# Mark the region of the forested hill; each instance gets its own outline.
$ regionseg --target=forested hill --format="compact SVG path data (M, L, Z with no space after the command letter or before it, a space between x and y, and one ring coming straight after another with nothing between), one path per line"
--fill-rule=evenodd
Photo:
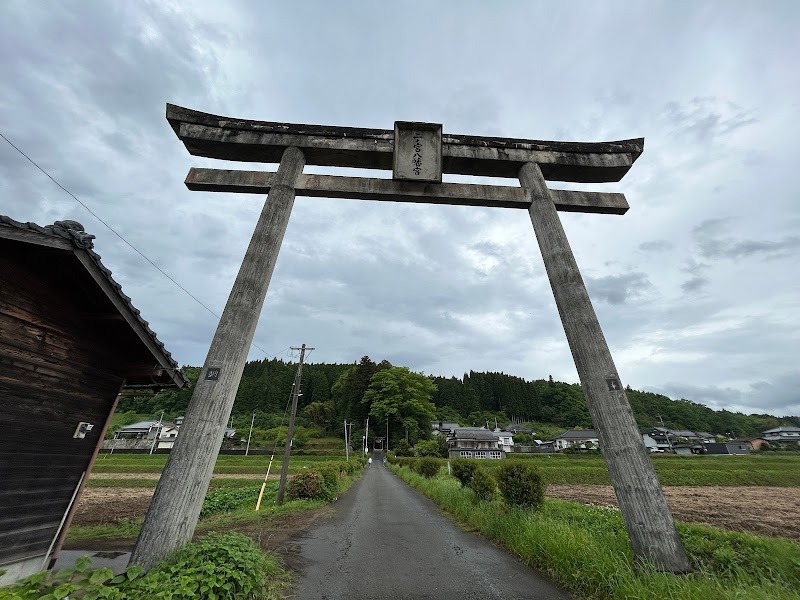
M502 373L469 372L460 379L429 376L437 388L431 399L436 407L436 419L467 425L499 422L511 419L556 425L564 428L591 427L591 422L580 386L546 379L531 381ZM374 373L392 366L386 361L377 364L365 355L358 364L307 363L304 367L299 411L319 424L330 426L343 420L357 420L365 418L370 409L362 400ZM800 426L800 416L778 418L767 414L753 415L714 410L689 400L674 400L662 395L627 388L627 393L640 427L660 425L659 415L666 427L739 436L757 436L763 431L782 424ZM298 364L275 360L247 362L233 409L234 415L250 415L253 411L267 414L284 413ZM191 396L191 388L178 391L165 391L150 397L127 397L120 400L118 411L154 414L163 410L169 415L183 414ZM187 366L184 370L192 381L196 381L200 368Z

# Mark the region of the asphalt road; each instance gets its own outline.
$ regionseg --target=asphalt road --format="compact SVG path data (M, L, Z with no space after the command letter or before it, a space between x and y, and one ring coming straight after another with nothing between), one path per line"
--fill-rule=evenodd
M463 531L442 515L437 506L396 477L377 459L347 494L335 504L336 512L331 519L311 529L298 542L300 575L295 600L385 600L454 598L460 600L514 599L567 600L571 598L546 578L480 537Z

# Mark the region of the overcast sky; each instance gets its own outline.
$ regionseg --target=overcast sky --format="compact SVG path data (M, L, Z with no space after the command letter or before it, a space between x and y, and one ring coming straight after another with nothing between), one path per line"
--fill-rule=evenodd
M183 184L188 167L275 168L190 157L163 117L168 102L215 114L264 120L391 129L395 120L439 122L450 133L577 141L602 141L645 137L645 151L621 183L572 187L624 192L632 209L625 216L560 214L624 384L731 410L800 415L800 189L797 158L800 123L800 3L795 1L487 2L172 2L2 1L0 11L0 131L123 236L220 315L262 205L264 197L187 191ZM499 371L524 377L579 381L526 211L297 198L262 314L251 360L305 343L316 348L312 361L355 362L364 354L431 374L462 376L465 371ZM217 320L134 252L0 138L0 214L44 225L69 217L97 236L95 248L180 364L202 365Z

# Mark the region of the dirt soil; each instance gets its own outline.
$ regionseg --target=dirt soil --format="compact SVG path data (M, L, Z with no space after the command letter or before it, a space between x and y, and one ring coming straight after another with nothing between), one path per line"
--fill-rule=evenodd
M327 506L320 509L282 515L278 518L214 527L213 520L204 522L204 527L196 533L202 535L209 530L219 531L234 530L247 535L259 543L262 549L278 553L286 565L292 567L296 561L297 544L287 541L309 529L316 522L333 514L333 507ZM86 488L78 504L72 523L81 526L112 524L125 519L136 519L144 517L151 501L155 489L145 488ZM135 538L108 538L86 540L66 541L63 549L90 550L117 550L131 551L135 543Z
M800 542L800 495L797 488L785 487L694 487L673 486L664 488L668 503L676 520L685 522L706 524L721 528L752 533L760 535L785 537ZM549 485L546 496L600 506L618 506L612 486L588 485Z
M665 493L675 519L686 522L699 523L762 535L784 537L800 542L800 495L797 488L763 487L665 487ZM83 526L115 523L123 519L134 519L144 517L154 490L146 488L87 488L79 502L72 524ZM305 531L321 518L331 514L332 506L316 511L308 511L282 516L278 519L236 524L230 527L248 535L259 542L262 548L278 552L290 566L297 549L293 543L287 541ZM549 497L602 506L617 506L612 486L585 485L551 485L546 492ZM65 548L96 550L123 550L133 548L134 539L100 538L89 543L85 540L65 543Z

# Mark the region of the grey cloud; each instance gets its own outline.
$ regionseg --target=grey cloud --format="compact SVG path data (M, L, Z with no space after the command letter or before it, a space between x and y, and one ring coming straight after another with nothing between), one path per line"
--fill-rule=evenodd
M680 382L668 382L659 386L650 388L655 391L676 399L687 399L714 407L720 407L729 406L739 403L743 396L740 390L730 387L723 387L711 385L705 386L688 384Z
M694 277L681 284L681 289L686 293L691 293L698 292L709 284L709 279L705 277Z
M752 414L774 414L778 416L793 416L800 415L800 396L797 392L800 387L800 375L796 372L779 374L773 381L758 380L751 383L744 389L714 385L694 385L678 382L668 382L651 389L670 397L687 399L707 405L717 410L726 409Z
M669 250L674 247L674 243L667 240L654 240L641 243L638 247L641 250L647 252L656 252Z
M625 274L617 275L611 275L595 278L589 276L585 277L590 296L601 300L613 305L625 304L628 300L640 298L647 293L652 286L646 274L638 271Z
M711 143L717 138L722 137L744 127L758 123L758 119L734 104L723 102L714 97L696 97L687 103L669 102L664 109L664 117L671 125L676 135L688 136L701 143Z
M637 202L622 222L595 215L561 217L585 274L609 343L626 349L660 329L699 329L722 312L756 311L763 288L797 298L798 284L788 278L799 223L793 201L800 189L787 164L798 124L785 118L796 105L797 74L789 68L757 69L792 53L796 36L784 9L769 12L727 4L709 17L702 8L680 9L665 1L639 15L622 9L527 5L487 9L476 3L457 13L430 4L422 21L409 8L317 3L314 20L299 6L232 3L223 14L213 2L116 4L94 1L53 5L8 1L0 6L0 109L3 131L111 225L217 313L222 310L264 198L188 192L182 182L189 166L249 169L264 165L232 164L189 156L164 119L165 102L236 117L387 128L397 119L443 122L445 131L540 139L607 140L647 135L647 149L621 183L574 185L577 189L623 191ZM459 375L469 369L503 370L530 378L560 373L575 378L574 368L527 215L516 211L297 198L257 332L253 359L305 341L316 346L315 359L350 363L366 353L428 372ZM179 362L200 363L217 322L0 141L0 213L44 224L75 217L97 236L97 250ZM795 305L788 300L774 307L776 322L748 323L735 331L667 340L677 359L639 368L637 382L674 381L734 389L741 377L774 385L774 398L792 401L781 389L793 383L779 378L796 346ZM556 19L559 26L543 32L542 45L557 45L566 30L578 41L552 60L537 63L535 78L527 77L525 23ZM684 246L685 223L715 215L748 215L748 219L705 220L691 241L716 240L709 256ZM761 291L740 285L751 265L731 265L725 256L774 258L757 266ZM712 36L732 51L712 56L699 50L696 42ZM752 211L753 189L775 200L770 211ZM383 43L413 30L413 53L407 43ZM625 56L632 30L642 52ZM640 239L621 234L617 226L647 233ZM767 233L776 215L782 215L779 233ZM374 172L341 171L341 175L376 176ZM586 22L603 24L586 37ZM502 62L486 47L504 48ZM697 261L680 266L688 249ZM704 357L682 364L679 354ZM664 97L677 100L665 110Z
M761 255L770 258L790 253L800 247L800 236L794 235L785 236L777 241L765 240L738 240L729 236L724 236L725 232L730 229L731 219L710 219L702 222L692 229L692 234L702 256L706 258L724 258L735 259Z
M706 287L710 283L710 279L704 275L710 266L704 263L699 263L692 258L689 258L681 270L693 276L681 284L681 288L684 293L695 293Z

